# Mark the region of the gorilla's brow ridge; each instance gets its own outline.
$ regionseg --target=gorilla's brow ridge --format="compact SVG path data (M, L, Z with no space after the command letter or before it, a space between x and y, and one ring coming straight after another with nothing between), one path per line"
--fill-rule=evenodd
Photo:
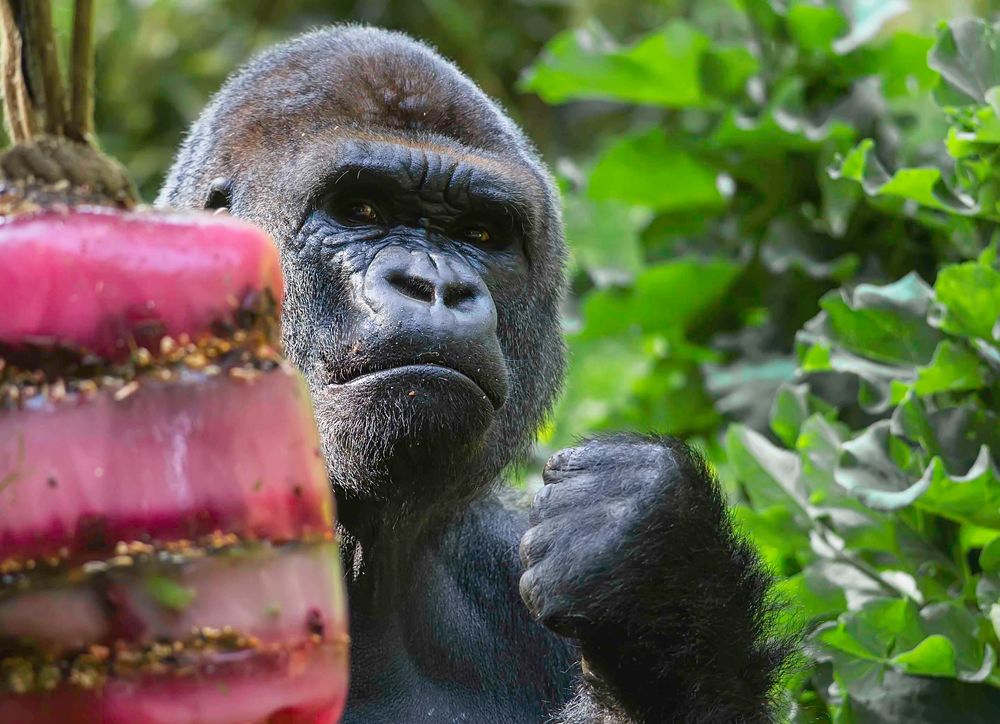
M464 183L463 190L473 204L497 208L504 214L515 218L524 226L529 225L534 209L533 200L538 194L534 177L512 164L505 164L481 155L446 147L437 148L400 146L397 142L364 141L346 144L336 155L335 159L319 176L314 192L316 200L343 182L363 181L375 186L402 192L417 192L426 187L448 188L460 173ZM407 157L406 163L401 162L400 153L420 155Z

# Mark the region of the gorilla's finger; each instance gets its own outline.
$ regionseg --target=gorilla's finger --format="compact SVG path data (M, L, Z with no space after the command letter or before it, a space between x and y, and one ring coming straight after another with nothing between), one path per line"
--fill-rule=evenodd
M559 482L569 474L579 469L574 459L579 457L580 448L567 448L559 451L550 457L543 469L542 474L544 482L548 484Z
M528 529L522 537L519 546L519 557L526 568L536 564L545 557L557 535L557 531L554 526L542 524Z
M535 496L529 515L529 524L534 525L551 518L578 509L582 512L592 509L594 503L601 499L600 492L602 482L588 473L580 473L572 481L561 484L549 484L542 487Z
M527 608L539 622L557 634L568 637L578 637L580 632L587 624L587 619L583 614L572 609L572 597L561 590L560 577L551 563L547 562L531 568L522 575L519 584L520 594Z

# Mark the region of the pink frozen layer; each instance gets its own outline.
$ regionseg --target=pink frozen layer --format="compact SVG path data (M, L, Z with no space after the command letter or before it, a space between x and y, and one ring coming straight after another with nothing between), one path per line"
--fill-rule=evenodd
M308 394L298 375L279 367L249 380L232 378L224 373L213 377L197 376L170 382L143 381L135 392L117 401L114 389L104 389L92 396L72 395L56 402L40 395L28 400L23 409L0 411L0 559L53 556L65 548L71 553L100 557L121 541L191 540L218 530L241 537L282 541L329 533L332 525L331 502Z
M343 642L347 629L337 544L331 542L274 549L270 546L195 559L184 564L162 565L145 563L117 569L97 579L38 587L0 601L0 638L17 639L56 659L95 645L111 646L120 639L144 647L160 641L185 641L193 630L232 628L242 634L255 637L261 644L297 645L307 643L315 635ZM163 588L184 594L183 600L164 599Z
M337 724L344 707L347 687L347 648L336 642L311 645L276 656L252 653L209 664L201 675L173 677L170 673L135 680L125 679L113 681L98 689L87 691L66 685L46 694L0 694L0 721L40 724L177 724Z
M107 358L120 358L135 337L146 341L150 327L175 338L184 332L193 338L210 331L214 322L231 318L233 307L249 293L269 290L280 303L282 282L277 252L268 236L258 228L225 216L171 212L128 213L94 208L63 213L49 212L4 221L0 227L0 343L16 345L40 339L80 347Z

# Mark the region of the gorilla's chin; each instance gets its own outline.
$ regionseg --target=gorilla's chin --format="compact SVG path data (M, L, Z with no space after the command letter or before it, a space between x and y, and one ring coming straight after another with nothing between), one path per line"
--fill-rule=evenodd
M332 481L335 485L369 497L396 499L411 492L427 498L456 493L445 488L464 487L467 494L470 475L476 477L495 415L494 405L487 394L470 378L452 369L428 365L410 365L367 374L344 384L326 385L312 393Z

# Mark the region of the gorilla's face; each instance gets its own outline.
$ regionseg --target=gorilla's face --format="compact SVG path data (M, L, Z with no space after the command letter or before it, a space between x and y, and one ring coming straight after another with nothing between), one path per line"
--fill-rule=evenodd
M305 36L259 59L226 85L196 125L178 158L159 201L182 206L222 206L267 228L280 245L286 284L283 332L286 353L309 381L331 477L343 499L393 502L411 511L434 504L461 506L483 491L529 443L558 389L564 360L557 313L563 282L564 252L557 200L548 174L510 121L469 81L425 47L401 36L363 28L346 28Z
M512 335L518 295L530 282L529 263L532 177L468 153L444 148L413 147L401 140L343 142L296 236L285 245L285 267L288 284L283 325L285 351L308 378L331 468L345 484L362 478L370 489L374 472L385 494L461 495L467 491L442 488L496 475L493 451L510 432L513 378L518 372L508 361L524 356ZM360 467L344 471L346 460Z

